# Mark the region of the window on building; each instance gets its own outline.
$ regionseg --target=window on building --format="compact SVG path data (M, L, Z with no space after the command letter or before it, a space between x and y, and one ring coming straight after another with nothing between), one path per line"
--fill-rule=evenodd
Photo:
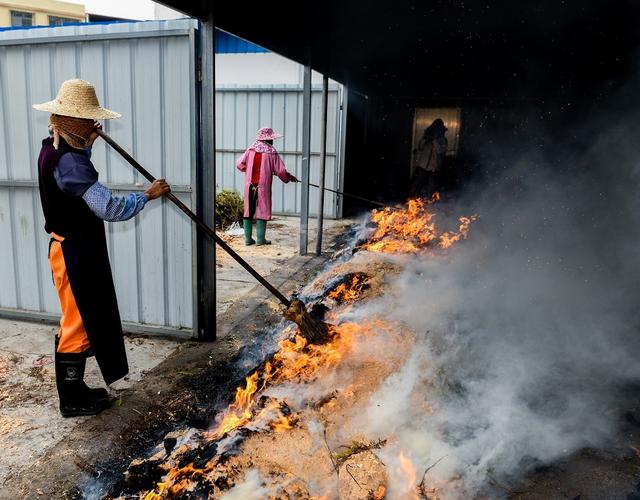
M69 23L76 23L80 22L78 19L62 17L49 15L48 17L49 21L49 25L61 25Z
M461 120L461 109L456 107L442 108L415 108L413 135L413 149L417 146L425 130L434 120L438 118L442 119L447 129L446 136L448 141L447 156L455 156L458 151Z
M33 26L33 14L29 12L15 11L11 11L11 26Z

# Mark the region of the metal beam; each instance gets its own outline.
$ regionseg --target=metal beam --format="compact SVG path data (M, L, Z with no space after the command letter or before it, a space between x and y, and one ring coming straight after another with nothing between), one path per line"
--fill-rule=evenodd
M215 31L212 8L207 19L202 23L200 31L199 58L200 65L199 78L199 129L197 177L197 202L196 213L209 227L215 227L214 215L215 211L215 63ZM197 237L197 322L197 335L198 339L215 340L216 310L216 248L211 238L198 230Z
M308 250L308 227L309 205L309 183L311 154L310 150L311 120L311 88L312 72L310 64L304 66L303 91L303 105L302 156L301 195L300 237L299 251L300 255L306 255Z
M216 148L216 153L225 153L240 154L244 153L247 149L239 148ZM279 149L278 152L279 155L293 155L300 156L303 154L301 151L283 150ZM336 157L338 153L332 152L327 152L326 155L328 157ZM310 153L311 157L317 156L321 156L320 152L312 152ZM173 190L173 184L172 187Z
M38 180L12 180L0 179L0 188L31 188L33 189L38 188ZM102 183L107 187L113 191L123 191L136 192L147 191L149 184L144 185L107 183ZM176 185L172 184L171 187L172 192L177 193L192 193L192 187L187 185Z
M347 121L349 88L345 85L342 90L341 95L342 101L340 106L341 114L339 135L338 166L339 177L337 180L338 191L344 191L344 171L345 165L346 143ZM344 196L337 196L337 205L336 214L337 218L342 218L344 205Z
M227 86L230 84L219 84L216 90L227 93L244 93L258 91L284 93L300 93L300 86L297 84L282 84L264 85L256 87L244 86ZM341 89L339 84L331 84L329 88L331 92L337 92ZM312 93L316 94L322 92L322 87L317 85L312 86Z
M327 75L323 75L322 107L321 126L320 176L318 194L318 216L317 227L316 250L316 255L322 255L322 237L323 229L324 207L325 183L326 152L327 138L327 125L328 103L328 79Z
M42 30L48 35L39 37L6 38L0 39L0 46L25 45L35 45L57 43L73 43L93 41L117 40L165 37L178 36L182 36L190 34L191 29L176 29L172 30L156 30L116 33L79 33L71 35L54 35L48 30Z
M140 335L175 338L189 340L193 340L193 333L191 329L187 328L182 329L157 325L144 324L122 321L122 325L124 333L130 333ZM0 308L0 318L10 320L14 320L53 325L59 325L60 321L60 315L52 313L40 312L21 309Z

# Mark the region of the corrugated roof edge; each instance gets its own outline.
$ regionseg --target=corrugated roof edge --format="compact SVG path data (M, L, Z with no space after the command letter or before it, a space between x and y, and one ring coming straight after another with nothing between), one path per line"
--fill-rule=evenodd
M148 30L139 28L153 25L153 29L181 29L196 28L198 21L191 18L182 18L171 20L154 20L142 21L122 20L84 23L76 22L53 26L49 25L33 26L0 27L0 39L6 40L11 39L40 38L45 34L45 36L61 36L95 34L107 32L106 26L126 27L124 25L137 25L135 30L117 29L118 32L129 31L139 32ZM216 29L216 53L268 53L267 49L222 30ZM42 30L49 30L46 34Z
M0 28L0 39L5 40L80 35L89 35L109 32L113 33L155 31L162 30L185 29L197 28L199 22L195 19L189 18L181 18L183 19L165 20L133 21L112 21L92 23L70 23L58 26L5 27Z
M24 26L10 26L0 27L0 32L11 31L29 30L36 29L49 28L71 26L99 25L122 23L143 22L148 22L146 21L137 21L123 20L121 21L115 21L85 22L74 22L64 23L57 25L46 25Z

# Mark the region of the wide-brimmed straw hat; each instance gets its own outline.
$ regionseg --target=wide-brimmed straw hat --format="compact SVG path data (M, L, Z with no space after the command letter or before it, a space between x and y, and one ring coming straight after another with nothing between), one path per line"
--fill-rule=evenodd
M58 115L79 118L98 120L120 118L122 114L101 107L97 98L94 86L88 82L80 79L72 79L63 82L55 99L41 104L34 104L33 106L36 110L48 112Z
M263 127L258 130L256 140L262 140L260 141L268 140L272 140L277 139L283 137L283 135L279 133L274 132L271 127Z

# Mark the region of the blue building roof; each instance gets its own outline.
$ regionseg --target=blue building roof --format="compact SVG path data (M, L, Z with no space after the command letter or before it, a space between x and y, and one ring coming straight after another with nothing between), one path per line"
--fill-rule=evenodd
M215 52L221 54L259 53L266 53L270 51L262 47L235 36L227 32L216 29L215 40ZM94 25L98 24L100 25L115 24L131 22L146 22L144 21L133 21L123 20L121 21L112 21L85 23L73 22L57 25L54 27L65 26L80 26L90 24ZM54 26L49 26L45 25L43 26L20 26L0 27L0 32L7 31L41 29L53 28Z
M264 53L269 52L267 49L252 43L226 32L220 30L216 30L215 39L215 52L222 54L254 53Z

